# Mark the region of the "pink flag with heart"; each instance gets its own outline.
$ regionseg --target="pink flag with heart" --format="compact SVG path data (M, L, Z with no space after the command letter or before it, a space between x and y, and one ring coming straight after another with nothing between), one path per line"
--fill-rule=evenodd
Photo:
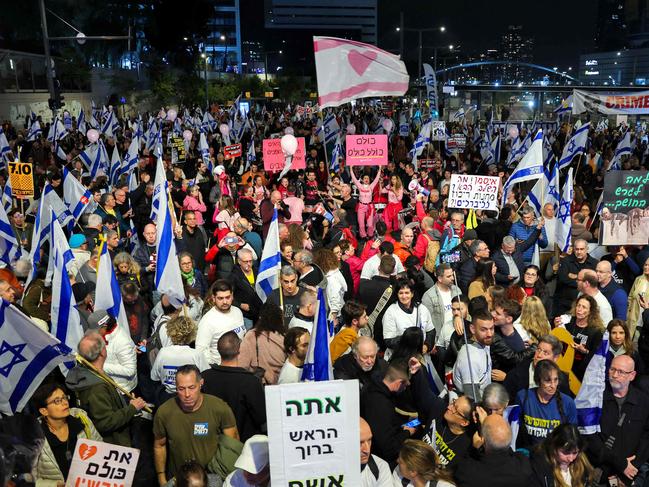
M355 99L374 96L401 96L407 91L409 83L409 77L404 64L398 56L377 48L372 45L339 38L314 36L314 50L318 88L319 104L321 108L338 106Z

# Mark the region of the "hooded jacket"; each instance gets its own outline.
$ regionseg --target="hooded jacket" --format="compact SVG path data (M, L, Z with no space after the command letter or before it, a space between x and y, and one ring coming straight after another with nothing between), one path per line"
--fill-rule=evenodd
M66 386L75 393L78 406L87 411L97 430L106 442L124 446L131 446L130 429L130 423L132 419L138 412L136 408L125 401L115 388L105 382L88 369L78 366L69 371L66 380Z

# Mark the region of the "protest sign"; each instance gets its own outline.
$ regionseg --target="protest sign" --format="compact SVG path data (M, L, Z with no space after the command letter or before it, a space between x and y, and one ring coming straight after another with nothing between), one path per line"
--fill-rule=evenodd
M388 164L387 135L384 134L380 135L346 135L346 164L349 166L362 166L367 165L382 166Z
M409 124L405 123L401 124L399 124L399 135L402 136L408 136L409 134Z
M417 163L419 170L430 170L434 169L435 165L435 160L433 159L419 159L418 158Z
M171 139L172 163L183 162L186 158L186 153L185 142L183 137L177 136L172 136Z
M87 439L79 439L76 444L74 454L65 486L69 487L110 485L112 487L128 487L132 485L140 451L136 449Z
M578 90L573 90L573 103L572 114L579 114L585 112L596 112L607 115L630 114L636 115L649 113L649 91L641 91L625 93L602 93Z
M286 158L281 147L281 139L277 138L271 139L264 139L262 145L264 165L264 169L269 172L281 172L285 165ZM293 170L306 169L306 164L305 141L304 137L297 137L298 147L293 157L291 167Z
M17 161L9 161L8 163L9 177L12 189L12 195L19 198L32 197L34 196L34 184L32 172L32 164L30 163Z
M442 141L446 140L446 129L444 121L431 121L431 141Z
M242 154L242 146L239 142L238 144L234 144L230 145L224 147L224 159L233 159L236 157L240 157Z
M447 143L447 149L452 152L460 152L465 150L466 144L466 137L462 134L455 134L448 138Z
M272 485L283 487L305 487L315 485L361 486L359 452L359 388L357 380L335 381L309 382L271 386L265 388L271 474Z
M643 245L649 243L649 172L629 171L623 171L613 170L606 173L604 184L602 211L600 211L601 225L600 237L602 245Z
M485 176L452 174L449 194L448 207L453 208L464 209L497 210L498 197L497 197L500 181L499 177Z

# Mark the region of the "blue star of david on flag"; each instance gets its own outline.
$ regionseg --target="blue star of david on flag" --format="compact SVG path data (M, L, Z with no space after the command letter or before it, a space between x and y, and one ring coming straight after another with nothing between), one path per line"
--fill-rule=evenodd
M11 371L14 366L27 360L22 354L22 353L26 346L26 344L11 345L7 341L3 341L0 347L0 363L4 362L4 354L11 354L12 356L10 360L6 365L0 366L0 374L6 377L10 377Z

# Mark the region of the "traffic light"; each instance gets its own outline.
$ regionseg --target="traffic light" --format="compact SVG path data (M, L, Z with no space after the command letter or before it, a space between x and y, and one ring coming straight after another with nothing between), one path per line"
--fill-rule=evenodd
M65 98L61 93L61 85L59 80L55 79L54 82L54 90L53 97L48 99L48 105L51 110L58 110L65 106L64 100Z

